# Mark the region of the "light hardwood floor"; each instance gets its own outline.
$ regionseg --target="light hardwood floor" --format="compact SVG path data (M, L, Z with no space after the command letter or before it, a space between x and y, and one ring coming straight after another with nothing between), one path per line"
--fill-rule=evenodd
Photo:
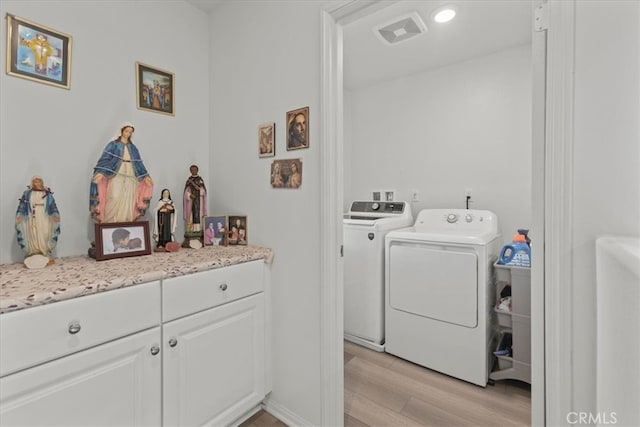
M350 427L443 426L449 427L468 426L529 426L531 409L529 384L505 379L483 388L425 368L389 354L376 352L346 341L344 345L345 420L344 425ZM281 427L286 425L262 410L245 422L241 427Z

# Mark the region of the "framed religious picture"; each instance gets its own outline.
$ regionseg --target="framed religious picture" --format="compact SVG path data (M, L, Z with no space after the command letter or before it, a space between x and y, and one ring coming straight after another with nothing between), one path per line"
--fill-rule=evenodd
M302 178L302 159L285 159L283 160L276 160L272 162L271 169L271 176L270 180L273 188L298 188L301 186Z
M247 216L229 216L228 233L228 245L247 245L248 241Z
M258 126L258 149L259 157L273 157L275 154L275 123L266 123Z
M149 223L145 221L133 222L101 223L95 225L95 257L97 261L106 260L116 258L145 255L149 255L151 251L149 228Z
M204 218L204 246L211 246L216 245L223 246L227 246L227 240L228 220L227 216L208 216Z
M174 74L136 61L136 83L137 105L138 109L160 113L174 116Z
M309 107L305 107L286 112L286 125L287 139L286 137L287 150L293 150L307 148L309 147Z
M7 13L7 47L6 70L7 74L66 89L70 88L71 49L72 41L71 36L36 23L28 21Z

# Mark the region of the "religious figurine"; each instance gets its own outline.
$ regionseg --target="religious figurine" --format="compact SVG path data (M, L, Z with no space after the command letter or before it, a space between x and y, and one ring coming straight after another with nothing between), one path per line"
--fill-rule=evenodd
M57 243L60 232L60 215L51 189L44 186L44 180L39 176L34 176L19 200L16 216L17 243L26 255L24 263L29 268L42 268L55 262L51 255Z
M207 213L207 190L203 179L198 175L199 169L197 165L191 165L190 170L191 176L186 180L183 196L183 217L185 221L185 242L182 246L198 248L202 246L204 233L202 222Z
M140 219L145 213L149 206L153 191L153 182L144 165L138 150L131 139L135 127L130 123L126 122L121 125L116 134L105 148L95 167L90 187L90 209L92 220L97 223L131 222Z
M155 251L167 251L166 247L167 243L173 242L177 219L174 202L171 198L169 189L163 189L159 200L154 211L154 222L153 237L157 244Z

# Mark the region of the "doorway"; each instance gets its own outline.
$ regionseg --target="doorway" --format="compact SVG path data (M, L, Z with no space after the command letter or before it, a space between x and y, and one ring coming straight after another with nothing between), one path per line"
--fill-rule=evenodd
M380 10L381 6L375 2L359 2L359 8L351 2L345 6L332 11L328 11L323 21L324 33L324 49L325 63L330 63L330 67L325 67L325 72L323 76L323 110L325 114L324 118L329 119L324 125L324 130L329 137L335 136L335 144L333 148L327 147L325 153L336 164L342 164L343 155L346 150L344 142L343 127L344 108L343 95L343 76L342 72L344 64L340 55L343 45L343 38L346 27L355 22ZM330 183L324 189L333 201L326 204L325 209L332 207L344 213L345 203L350 202L349 197L342 197L345 192L343 171L339 168L331 169L330 161L326 161L324 171L325 178L330 173L333 178L322 181ZM337 342L341 338L341 326L342 317L338 309L334 308L325 312L325 319L331 315L335 316L336 321L326 326L333 329L332 335ZM341 259L334 270L326 272L328 280L333 278L338 285L333 300L341 302L342 283L341 272ZM332 404L324 405L323 413L329 413L333 412L333 416L340 418L344 409L341 405L344 401L338 402L334 399ZM333 241L327 245L326 249L328 254L332 253L332 245L335 253L339 253L342 242L340 230ZM332 217L336 228L341 229L340 217L336 217L336 210L326 211L328 217ZM335 344L332 350L324 348L329 359L331 351L342 356L342 346ZM339 365L335 363L329 369L333 369L335 373L343 374ZM339 380L340 384L334 385L334 393L339 388L341 397L343 384ZM544 382L544 374L534 377L533 381ZM331 400L326 393L331 388L323 387L323 393L326 398L325 402ZM388 6L390 2L386 2L384 6ZM364 7L362 3L369 3ZM542 321L541 317L537 320ZM400 2L391 2L395 4Z

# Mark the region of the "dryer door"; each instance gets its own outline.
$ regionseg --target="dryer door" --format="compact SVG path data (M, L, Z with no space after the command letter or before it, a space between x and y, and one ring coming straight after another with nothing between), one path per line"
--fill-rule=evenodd
M472 247L459 247L425 243L412 243L392 241L389 248L389 259L388 292L389 304L392 309L399 310L439 321L472 328L478 326L478 255Z

